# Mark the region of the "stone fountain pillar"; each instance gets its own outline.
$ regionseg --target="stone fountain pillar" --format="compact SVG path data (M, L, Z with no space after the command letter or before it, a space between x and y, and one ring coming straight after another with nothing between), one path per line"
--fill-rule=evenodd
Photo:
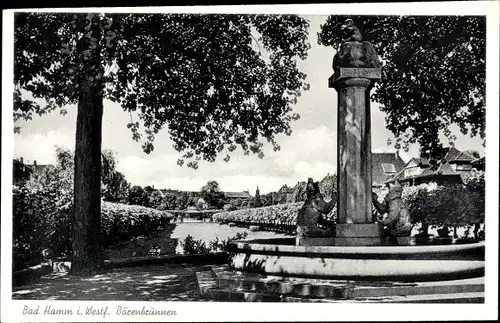
M372 179L370 101L370 91L375 81L381 78L381 64L371 42L362 41L358 30L357 38L348 39L342 43L334 58L333 63L334 74L329 78L329 87L335 89L338 93L338 146L337 150L338 196L338 217L334 245L358 245L362 246L373 245L380 245L382 241L382 226L372 221Z

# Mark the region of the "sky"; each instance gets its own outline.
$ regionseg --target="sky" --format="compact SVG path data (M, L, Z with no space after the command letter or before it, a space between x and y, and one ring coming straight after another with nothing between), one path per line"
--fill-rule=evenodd
M151 185L158 189L163 188L197 191L209 180L218 180L222 191L238 191L249 190L252 195L258 185L261 194L277 190L284 184L291 186L310 177L318 181L328 174L336 173L337 94L335 90L328 88L328 79L333 72L331 66L334 49L317 44L317 34L320 30L320 25L325 22L327 16L305 16L310 21L309 38L311 45L307 59L301 63L301 70L307 74L307 82L311 84L310 90L303 93L293 110L301 115L301 119L292 124L293 133L289 136L281 135L276 138L281 147L281 151L275 152L269 147L264 151L265 156L262 160L256 156L244 156L240 150L235 151L228 163L219 158L213 163L201 161L197 170L176 164L180 154L174 150L166 129L156 137L154 151L148 155L143 152L139 144L132 139L132 134L125 126L130 120L130 115L122 110L118 104L105 100L104 106L102 147L115 151L117 162L117 169L123 173L131 184L144 186ZM76 106L68 106L68 115L62 116L57 111L45 116L34 116L32 121L26 122L20 121L15 124L21 127L21 133L14 136L14 158L24 157L24 163L55 164L55 146L61 146L74 149L76 122ZM385 115L375 102L371 106L372 152L395 152L394 148L387 145L387 140L394 137L386 128ZM451 129L457 137L455 145L460 150L474 149L485 155L481 139L461 135L457 129ZM399 151L403 160L418 156L418 145L411 145L409 152Z

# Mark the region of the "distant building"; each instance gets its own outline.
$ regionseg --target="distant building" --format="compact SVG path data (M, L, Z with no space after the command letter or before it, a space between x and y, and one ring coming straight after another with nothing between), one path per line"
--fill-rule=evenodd
M301 182L299 181L292 189L290 193L288 193L286 199L286 203L295 203L297 202L304 201L306 197L306 194L307 182L303 181Z
M248 190L240 192L223 192L224 196L228 201L226 202L230 203L232 201L237 201L241 202L244 201L246 202L251 196ZM201 192L197 191L184 191L172 189L159 189L160 193L165 197L168 195L179 195L182 193L194 196L199 196Z
M289 187L285 183L277 192L273 192L271 193L272 199L272 205L277 204L286 203L287 201L288 196L292 194L294 192L294 188Z
M25 165L33 171L41 171L48 167L52 167L54 165L46 164L38 164L36 160L35 161L34 159L33 164L27 164ZM22 161L22 156L21 159Z
M41 171L48 167L53 167L53 165L47 164L38 164L36 160L33 161L33 164L25 164L23 159L25 158L21 157L13 160L13 179L14 183L21 181L25 181L29 179L32 174L36 171Z
M372 186L376 188L382 187L387 180L391 178L399 172L405 167L405 162L401 158L397 151L394 153L372 153Z
M243 199L245 200L251 198L249 191L245 190L247 191L237 192L224 192L224 195L226 199L231 200L239 200Z
M474 152L466 151L463 152L453 147L450 147L442 161L436 167L432 167L428 159L424 158L411 158L401 171L400 171L386 182L393 182L397 179L402 185L408 186L412 186L424 184L443 185L459 183L463 183L463 178L474 169L474 162L477 164L476 167L481 167L481 158L477 158L477 156L473 156ZM484 159L483 161L483 169L484 167Z
M149 195L150 195L155 191L157 190L154 187L154 185L151 186L148 186L144 187L144 191Z
M163 197L165 197L170 194L175 195L179 194L180 191L179 190L167 189L159 189L158 191L160 192Z
M13 182L16 183L22 182L28 180L31 175L32 171L32 170L25 165L22 158L18 159L14 159L13 162Z
M484 171L485 169L485 156L478 158L474 160L471 162L472 166L474 169Z

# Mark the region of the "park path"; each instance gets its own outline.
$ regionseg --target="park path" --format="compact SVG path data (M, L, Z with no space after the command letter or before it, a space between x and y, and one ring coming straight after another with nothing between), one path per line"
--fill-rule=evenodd
M12 298L20 300L28 299L41 300L117 300L140 301L204 301L198 294L196 275L197 271L211 270L209 266L168 264L121 268L117 268L89 278L81 278L71 277L64 274L53 274L42 277L39 282L13 288ZM203 240L207 245L217 236L221 241L240 233L247 232L248 238L281 237L286 235L273 232L252 232L245 228L231 227L214 223L177 223L170 229L157 235L149 244L161 242L167 238L175 238L180 240L177 246L177 253L182 253L180 242L184 240L189 233L196 240ZM136 246L126 244L119 250L115 250L113 254L116 258L129 257Z
M199 295L197 289L196 272L211 269L207 266L179 265L155 265L114 269L88 278L71 277L64 274L55 274L42 277L40 282L23 286L14 287L12 298L19 300L33 299L38 300L115 300L138 301L204 301Z

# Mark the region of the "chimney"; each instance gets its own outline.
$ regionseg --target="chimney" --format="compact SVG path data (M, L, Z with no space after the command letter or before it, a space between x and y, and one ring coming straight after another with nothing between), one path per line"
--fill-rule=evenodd
M396 160L400 159L399 150L396 150L395 155Z
M24 160L23 157L20 157L19 159L21 164L24 164Z
M37 164L37 161L35 160L33 162L33 164L36 168Z

